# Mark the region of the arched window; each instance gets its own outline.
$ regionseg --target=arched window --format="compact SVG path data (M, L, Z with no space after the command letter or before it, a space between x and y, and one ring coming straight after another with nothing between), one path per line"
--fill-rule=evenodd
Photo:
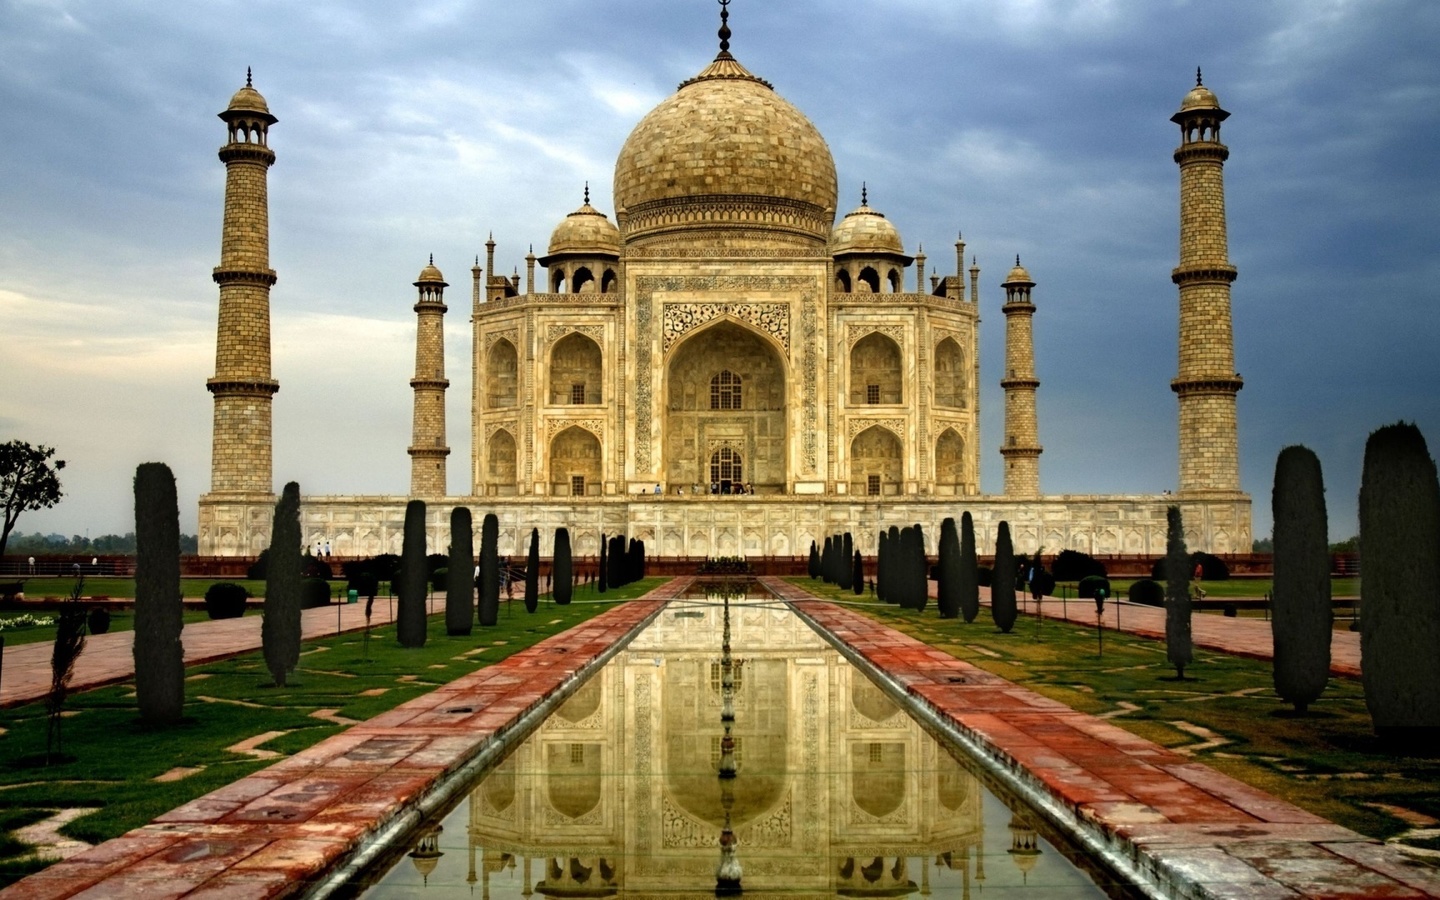
M710 464L711 478L712 483L718 483L724 487L728 487L728 483L737 483L743 481L743 469L741 455L730 447L722 447L712 455Z
M742 390L741 377L728 370L724 370L712 378L711 386L710 409L715 410L737 410L742 408Z
M843 269L839 269L836 275L836 282L837 290L841 293L852 293L851 278L849 272Z
M610 269L606 269L602 275L601 290L602 293L612 293L616 291L617 279L616 273Z
M894 293L901 291L901 280L899 272L895 269L891 269L887 276L887 280L888 292Z
M576 293L589 292L593 293L597 290L594 277L590 269L586 267L580 267L574 273L572 280L571 292Z
M880 293L880 278L878 272L873 268L869 267L865 267L861 272L855 289L860 292L876 293Z
M563 270L557 266L556 268L551 271L551 293L565 293L566 276Z

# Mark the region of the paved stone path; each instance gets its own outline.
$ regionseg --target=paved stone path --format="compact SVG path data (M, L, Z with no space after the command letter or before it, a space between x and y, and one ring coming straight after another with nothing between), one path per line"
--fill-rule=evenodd
M262 616L253 610L241 618L195 622L184 626L181 637L186 666L229 657L260 649ZM5 647L0 678L0 708L43 698L50 688L52 642L36 642ZM70 687L73 692L126 681L134 676L133 649L134 631L89 636L84 650L76 664ZM310 640L346 631L364 630L364 600L354 604L337 605L302 611L302 639ZM388 624L393 616L393 602L383 597L375 600L371 622L372 627ZM434 609L443 608L443 598Z
M244 900L287 896L349 856L392 820L428 807L448 775L503 746L507 734L548 699L577 684L623 646L692 580L684 578L670 581L643 598L622 603L588 621L351 728L260 771L180 807L131 832L55 864L0 891L3 900L49 900L67 897Z
M1195 646L1260 660L1271 660L1273 656L1273 640L1270 620L1259 618L1196 613L1192 617L1192 639ZM1111 599L1106 601L1103 619L1105 628L1114 629L1118 624L1124 632L1165 640L1165 609ZM1360 634L1340 629L1331 633L1331 674L1339 676L1358 678L1360 674ZM1066 622L1095 627L1096 621L1094 601L1089 599L1062 601L1056 598L1046 598L1040 605L1046 618L1059 619L1064 610ZM1034 616L1037 606L1035 601L1027 599L1022 605L1024 611ZM984 599L988 604L988 589L981 588Z
M1024 689L851 610L812 598L803 589L774 578L765 584L836 639L837 648L865 667L872 667L971 746L1088 840L1091 849L1125 861L1163 896L1221 898L1440 898L1440 872L1415 862L1397 850L1325 820L1111 724Z

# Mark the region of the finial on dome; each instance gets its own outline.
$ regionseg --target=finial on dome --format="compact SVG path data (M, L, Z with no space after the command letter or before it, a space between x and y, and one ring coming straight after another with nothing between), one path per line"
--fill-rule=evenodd
M718 33L720 40L720 52L722 56L729 56L729 40L732 34L728 24L728 5L731 0L719 0L721 8L721 26Z
M1196 80L1196 87L1203 86L1201 71L1201 67L1197 65Z
M585 205L590 205L590 193L589 189L588 180L585 182L584 193L584 201Z
M868 185L866 182L862 182L862 206L868 206Z
M253 87L252 82L252 76L251 67L247 66L247 74L246 87Z
M1021 264L1020 261L1020 257L1018 253L1017 252L1016 258L1016 262L1015 264L1018 268Z

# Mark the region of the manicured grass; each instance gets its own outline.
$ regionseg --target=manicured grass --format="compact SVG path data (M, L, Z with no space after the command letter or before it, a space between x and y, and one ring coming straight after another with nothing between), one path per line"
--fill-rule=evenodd
M1194 751L1195 759L1324 817L1372 837L1390 840L1411 827L1377 805L1391 806L1440 819L1440 758L1401 757L1386 752L1376 742L1359 680L1334 678L1306 717L1297 717L1275 695L1270 664L1198 648L1184 682L1174 682L1163 642L1105 631L1103 657L1097 653L1096 629L1023 615L1010 635L998 632L985 606L974 623L939 619L932 600L925 611L916 613L877 603L851 606L865 614L988 671L1084 712L1106 716L1115 724L1170 748L1194 747L1206 740L1187 728L1198 727L1213 732L1225 743ZM822 597L852 604L860 597L802 577L790 580Z
M1199 583L1209 598L1261 598L1273 591L1273 580L1266 578L1247 579L1232 578L1222 581L1203 581ZM1356 577L1332 578L1331 589L1333 597L1354 597L1360 594L1360 579ZM1111 580L1112 596L1126 597L1130 586L1139 579L1124 579L1116 578ZM1071 599L1077 596L1077 582L1062 582L1055 587L1057 597L1062 587L1068 588Z
M6 626L0 633L7 647L38 642L54 642L56 627L52 625L33 625L13 628ZM134 619L133 609L113 609L108 632L133 631ZM210 617L202 610L186 610L183 614L184 623L207 621ZM7 622L22 615L52 617L56 614L52 612L20 613L12 612L0 612L0 622Z
M133 578L98 576L86 576L83 587L84 596L102 596L117 599L133 599L135 595L135 582ZM35 600L51 597L63 599L69 596L76 580L69 576L40 576L25 578L25 593L28 600ZM245 587L253 597L263 597L266 583L262 580L212 578L182 578L181 583L182 594L188 599L202 599L211 585L218 583L236 583ZM343 579L331 579L332 594L336 589L343 588L347 582ZM388 583L381 582L382 595L388 591Z
M0 711L0 816L32 816L33 811L92 806L99 808L62 829L68 836L93 843L115 837L175 807L274 762L230 752L224 748L269 731L286 732L261 747L291 755L344 728L310 715L318 710L333 710L340 717L362 721L593 617L617 602L644 595L664 579L646 579L597 597L590 589L577 590L575 603L557 607L543 597L537 614L527 615L521 602L503 603L498 624L463 637L446 636L443 613L430 617L427 645L416 650L399 647L392 625L372 630L368 643L359 632L304 643L293 683L282 689L274 688L260 652L190 669L184 722L172 729L148 729L138 722L131 686L119 685L76 695L66 702L67 716L63 721L63 751L70 760L44 766L46 719L42 703ZM35 869L11 846L8 859L0 859L0 886ZM159 783L153 779L177 767L202 768L198 773L174 782Z

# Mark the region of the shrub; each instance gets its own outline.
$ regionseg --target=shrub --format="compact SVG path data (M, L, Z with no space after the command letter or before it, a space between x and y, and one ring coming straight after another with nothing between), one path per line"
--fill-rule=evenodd
M89 610L87 618L87 627L90 634L97 635L108 633L111 622L111 613L103 607L96 607Z
M986 566L977 566L976 570L977 574L976 582L979 587L991 587L993 580L993 568Z
M167 725L177 723L184 713L184 667L182 642L183 610L180 582L178 506L175 482L171 469L163 463L143 463L137 469L134 481L136 529L136 599L133 652L136 694L141 718L147 724Z
M433 572L430 577L429 582L430 590L437 592L446 590L447 588L449 571L448 567L441 567Z
M372 598L377 596L380 579L371 572L360 571L349 575L346 587L347 591L354 590L358 597Z
M393 581L400 568L401 557L395 554L387 553L378 555L367 561L366 569L372 573L381 581Z
M496 626L498 619L500 580L500 571L498 555L498 519L494 513L487 513L482 521L477 613L479 626Z
M265 660L276 686L284 688L288 674L298 662L301 640L301 545L301 530L299 518L299 486L291 481L285 487L275 506L269 550L262 628L262 647Z
M1088 554L1072 550L1062 550L1055 558L1052 564L1051 571L1057 581L1066 582L1072 581L1079 582L1085 578L1094 576L1103 578L1107 577L1107 570L1103 564Z
M245 587L236 583L223 582L213 584L207 589L204 600L209 619L226 619L242 617L246 609L247 602L251 595Z
M1018 615L1015 586L1016 567L1008 522L1000 521L998 529L991 592L991 611L994 622L1003 633L1008 633L1012 630Z
M1274 584L1272 598L1273 676L1277 694L1301 713L1324 692L1329 677L1333 615L1327 518L1321 465L1315 454L1303 446L1284 447L1277 459L1272 497Z
M1176 668L1177 678L1184 679L1184 668L1193 660L1192 631L1192 613L1189 586L1191 563L1185 545L1181 512L1178 506L1169 506L1167 512L1166 595L1165 599L1167 656L1170 663Z
M267 577L269 552L268 548L264 548L254 562L248 566L246 576L248 580L264 581Z
M428 571L425 549L426 504L420 500L410 500L407 504L404 525L404 532L400 567L395 584L397 598L396 619L397 640L403 647L416 648L424 646L426 639L426 583Z
M1128 600L1133 603L1160 607L1164 606L1164 590L1159 583L1151 579L1143 579L1133 582L1128 591Z
M1369 436L1365 450L1359 508L1360 540L1365 552L1360 615L1362 678L1367 706L1378 736L1398 748L1431 744L1440 728L1440 655L1436 650L1436 635L1440 633L1440 598L1435 589L1440 580L1440 496L1435 465L1422 434L1413 424L1401 423L1380 428Z
M1095 575L1091 575L1079 580L1077 587L1077 597L1095 599L1096 588L1105 587L1108 596L1111 586L1107 577Z
M329 582L319 578L306 578L301 581L300 602L301 609L311 609L329 606L331 601Z
M1195 551L1188 556L1188 566L1189 572L1192 577L1197 564L1201 570L1201 579L1208 581L1221 581L1229 579L1230 573L1227 564L1220 558L1202 551ZM1166 558L1162 557L1152 564L1151 577L1159 582L1166 579L1165 568Z
M971 514L967 511L962 514L961 524L958 603L960 612L966 623L973 622L979 611L978 586L989 584L989 571L985 572L985 581L981 581L977 562L973 520Z
M558 605L567 605L571 602L573 590L573 575L571 545L568 529L560 527L555 532L552 566L552 594L554 602Z
M1039 568L1034 574L1029 586L1032 596L1036 595L1040 597L1053 596L1056 585L1056 580L1050 572Z
M301 566L301 578L315 578L328 580L334 577L333 571L328 563L306 552L302 557Z

